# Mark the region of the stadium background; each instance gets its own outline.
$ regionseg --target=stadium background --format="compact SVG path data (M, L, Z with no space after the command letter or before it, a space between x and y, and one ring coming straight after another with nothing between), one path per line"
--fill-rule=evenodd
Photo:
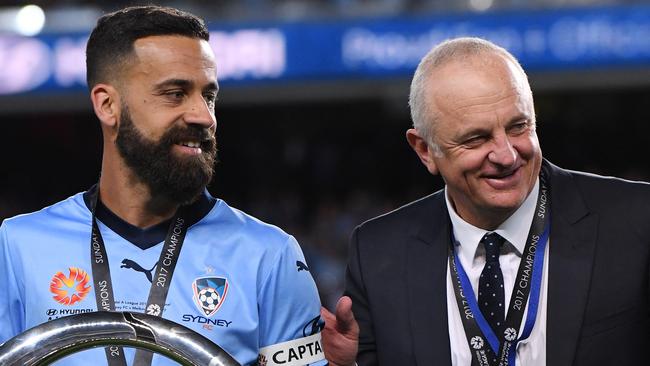
M404 132L411 124L407 103L409 80L424 46L410 47L408 41L434 40L447 35L481 35L512 48L527 69L535 97L539 135L545 157L562 167L640 180L650 180L647 149L650 139L650 2L626 0L476 0L444 1L404 0L280 0L159 1L203 16L217 36L213 37L221 83L220 100L217 105L219 160L210 191L230 204L282 228L299 238L325 304L331 307L341 293L348 237L355 225L443 187L441 179L429 176L405 141ZM0 219L39 209L95 184L100 167L101 133L83 85L79 67L83 68L83 41L99 15L136 2L119 1L111 2L65 0L32 2L44 9L45 21L39 34L17 36L14 20L26 2L0 0ZM364 59L351 66L349 57L390 53L391 41L405 42L410 58L399 65L381 63L382 59ZM532 35L547 34L546 46L553 51L531 56L522 43L511 42L531 23L537 24ZM344 61L334 59L342 52L338 36L350 29L374 34L375 43L357 42ZM39 11L27 13L27 23L38 23ZM40 48L23 42L33 39L42 43ZM237 68L251 60L257 60L243 69Z

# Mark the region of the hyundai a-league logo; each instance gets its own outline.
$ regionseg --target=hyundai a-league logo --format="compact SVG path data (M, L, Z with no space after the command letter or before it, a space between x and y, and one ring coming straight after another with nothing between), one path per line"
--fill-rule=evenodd
M483 339L479 336L475 336L471 338L470 343L472 347L476 350L482 349L484 345L484 343Z
M517 336L517 331L513 328L507 328L504 332L504 337L506 340L511 342L515 340Z
M226 278L218 277L204 277L198 278L193 282L193 298L195 303L204 316L210 317L216 313L223 303L226 297L228 290L228 282Z
M80 268L76 267L70 267L68 276L62 272L57 272L52 278L50 284L50 290L53 295L54 300L63 305L74 305L74 304L82 301L88 294L91 288L89 284L90 278L87 272Z

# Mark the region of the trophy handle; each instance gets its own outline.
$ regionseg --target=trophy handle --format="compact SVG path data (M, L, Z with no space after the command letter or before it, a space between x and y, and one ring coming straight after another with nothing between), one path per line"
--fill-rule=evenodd
M30 329L0 345L0 365L11 366L36 366L47 365L65 356L90 348L121 345L140 348L164 355L184 366L240 366L240 364L220 347L205 337L186 327L163 318L141 313L121 312L106 312L102 311L79 314L53 320Z

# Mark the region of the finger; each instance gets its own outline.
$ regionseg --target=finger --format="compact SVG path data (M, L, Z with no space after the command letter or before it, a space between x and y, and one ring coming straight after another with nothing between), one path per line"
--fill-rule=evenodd
M341 331L345 331L349 330L354 327L356 322L354 316L352 312L352 300L347 296L343 296L338 300L336 308L336 318L338 327Z

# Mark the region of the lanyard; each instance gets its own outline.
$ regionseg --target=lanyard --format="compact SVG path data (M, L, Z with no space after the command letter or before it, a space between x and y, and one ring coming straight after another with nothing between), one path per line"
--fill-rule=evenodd
M449 252L449 265L456 299L472 356L472 366L515 366L517 343L530 335L536 319L540 293L545 249L548 239L550 228L550 191L544 172L540 176L540 187L534 216L518 270L505 322L503 334L495 334L483 316L480 311L470 282L454 250L453 235ZM520 327L525 309L530 298L530 304L524 329L520 332Z
M180 206L172 220L162 248L154 278L149 294L145 310L147 314L158 316L162 314L173 274L188 227L186 219L188 209L184 206ZM92 229L91 242L91 252L92 272L97 308L104 311L115 311L114 295L106 249L96 219L96 209L99 193L99 185L91 194ZM126 365L122 347L118 346L105 347L106 356L109 366L122 366ZM134 366L146 366L151 364L153 353L137 349L135 358Z

